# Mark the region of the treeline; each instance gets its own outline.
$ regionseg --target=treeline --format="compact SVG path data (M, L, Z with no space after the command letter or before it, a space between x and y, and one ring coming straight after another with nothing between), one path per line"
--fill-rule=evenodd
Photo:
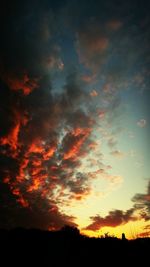
M124 238L122 240L115 237L106 236L99 238L90 238L81 234L77 228L66 226L58 231L44 231L36 229L28 229L18 228L11 230L0 230L0 260L5 263L0 265L1 266L43 266L50 266L54 267L59 266L92 266L102 266L103 260L107 266L107 264L122 266L137 262L143 264L147 259L149 262L150 244L150 238L142 238L134 240L128 240Z

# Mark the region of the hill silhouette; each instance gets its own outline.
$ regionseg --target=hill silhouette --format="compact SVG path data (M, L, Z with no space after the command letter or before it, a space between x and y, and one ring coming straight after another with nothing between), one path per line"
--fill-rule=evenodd
M0 230L0 266L50 266L54 267L59 266L102 266L102 262L108 265L118 266L134 264L137 262L142 264L148 260L149 260L150 242L150 238L141 238L134 240L128 240L124 238L122 240L115 237L106 236L102 238L91 238L80 234L79 230L74 227L66 226L58 231L44 231L37 229L28 229L18 228L11 230Z

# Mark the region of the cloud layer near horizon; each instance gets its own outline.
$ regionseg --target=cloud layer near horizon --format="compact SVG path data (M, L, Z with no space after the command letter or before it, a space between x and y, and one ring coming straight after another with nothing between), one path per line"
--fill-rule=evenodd
M87 226L84 230L88 230L95 231L99 230L104 227L116 227L127 223L131 221L135 221L139 219L144 219L145 221L149 221L150 219L150 182L149 180L148 186L147 193L143 194L136 194L132 199L132 200L134 203L133 208L130 209L125 211L119 210L113 210L109 212L109 214L104 217L99 216L101 215L91 216L91 219L92 223ZM146 233L144 231L143 235L144 237L144 232L146 236ZM138 215L137 213L138 210Z

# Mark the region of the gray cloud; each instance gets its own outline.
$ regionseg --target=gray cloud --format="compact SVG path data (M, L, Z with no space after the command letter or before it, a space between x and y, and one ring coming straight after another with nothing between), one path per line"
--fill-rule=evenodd
M132 200L135 204L134 205L135 209L139 210L142 218L146 220L147 222L150 218L150 181L148 182L147 193L143 194L136 194L132 199Z
M110 211L108 215L104 217L99 216L99 215L91 217L92 223L85 228L86 230L90 230L94 231L99 230L104 227L107 226L111 227L115 227L120 225L125 224L130 221L135 221L136 219L137 218L133 216L134 209L130 209L125 212L124 212L121 210L116 210Z

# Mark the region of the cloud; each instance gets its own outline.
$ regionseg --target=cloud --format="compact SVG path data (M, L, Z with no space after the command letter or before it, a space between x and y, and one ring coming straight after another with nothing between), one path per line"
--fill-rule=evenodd
M54 17L54 11L50 8L46 8L44 1L43 5L40 1L24 1L21 5L19 1L10 6L10 12L4 4L0 12L1 30L0 58L1 56L0 71L0 139L0 170L1 180L0 185L3 192L0 205L1 221L1 228L6 227L10 228L18 226L35 227L39 227L43 229L58 228L66 224L74 224L74 217L68 216L59 211L59 204L65 199L69 200L71 194L75 198L89 193L89 187L87 179L82 174L76 173L76 168L81 165L81 159L87 154L88 146L94 142L90 136L94 121L90 114L87 106L87 111L82 107L83 100L90 96L83 90L76 74L71 74L67 73L67 79L65 76L65 85L60 91L58 95L53 92L52 79L54 73L63 69L60 53L59 45L52 36L57 35L57 23Z
M90 93L90 96L95 97L98 95L97 91L93 89Z
M125 212L124 212L121 210L116 210L110 211L108 215L104 217L98 216L100 215L90 217L92 221L92 223L85 228L85 230L89 230L94 231L100 230L102 228L107 226L108 227L116 227L123 224L126 224L127 222L136 220L136 219L133 215L134 210L132 209L130 209Z
M93 26L87 24L84 28L82 28L78 29L77 35L76 39L77 39L76 43L77 51L79 57L80 63L84 64L85 66L93 71L94 75L96 70L105 62L106 52L108 48L109 44L109 40L107 36L105 36L105 34L99 32L98 24L92 25Z
M150 236L150 231L146 231L146 232L139 233L138 236L138 237L145 238Z
M2 193L3 204L1 201L0 205L1 215L2 213L0 224L0 228L6 228L8 229L16 227L35 228L35 227L41 229L47 230L48 229L52 230L53 229L57 229L61 228L64 224L69 224L73 226L78 226L74 223L73 222L74 218L70 216L68 216L59 212L57 207L55 203L51 203L51 205L45 200L43 198L42 202L41 199L40 195L36 193L36 195L32 194L30 201L30 205L32 201L32 205L30 208L24 207L21 205L19 205L23 203L16 202L16 200L12 195L8 189L7 185L3 184L4 185L0 184L0 188ZM36 199L36 201L33 200Z
M87 174L81 173L77 173L75 179L73 180L68 181L67 185L69 186L71 192L76 194L73 196L72 194L72 197L70 195L71 200L72 198L73 197L78 200L80 200L90 193L91 188L90 187L89 183L88 182L89 178Z
M146 225L144 228L144 230L150 230L150 225Z
M71 159L75 160L76 157L80 154L82 154L82 150L81 149L83 145L87 139L91 131L91 129L89 128L77 128L67 134L66 134L62 142L62 147L64 155L63 156L64 160Z
M58 94L53 92L52 81L50 76L47 72L47 66L41 64L42 58L45 58L45 50L47 46L47 42L42 44L41 58L36 62L37 58L30 58L31 48L37 45L31 44L24 60L21 53L18 61L14 62L16 68L19 68L19 72L14 73L8 58L8 64L9 70L6 76L1 71L2 77L0 84L0 105L1 109L0 118L0 169L1 181L0 185L4 194L2 195L0 207L2 228L10 228L18 226L29 227L39 227L43 229L56 229L66 224L75 225L73 216L68 216L59 210L66 203L70 204L70 197L78 201L87 196L90 191L90 179L86 173L81 173L77 170L81 165L83 159L88 153L94 149L96 145L91 136L95 122L93 115L86 100L90 98L89 94L83 90L81 81L78 78L78 73L68 74L65 80L65 84ZM53 54L53 49L50 45L48 54ZM12 42L18 42L17 36ZM31 60L31 65L27 66L27 62ZM1 68L6 67L3 61ZM23 71L26 64L26 75ZM5 198L8 191L9 199ZM39 64L38 71L35 67ZM37 33L37 42L39 37ZM52 65L49 70L52 71Z
M143 194L139 194L141 193L135 195L132 199L132 200L135 204L134 203L134 208L140 212L140 214L141 218L142 218L146 221L150 220L150 181L148 182L147 193Z
M95 83L96 82L94 73L93 75L82 75L81 78L84 82L88 84L93 83Z
M10 88L15 91L20 90L22 90L23 94L26 95L30 94L34 89L38 87L38 84L37 79L30 79L27 74L22 75L24 76L18 78L12 77L6 77L5 81L6 81Z
M116 146L117 142L118 141L114 138L116 137L110 137L108 140L108 145L110 148L114 148Z
M124 157L126 155L124 153L119 150L115 150L109 153L111 154L111 155L115 157L120 159Z
M146 126L147 122L145 119L140 119L137 123L137 124L140 128L144 128Z
M125 211L119 210L114 210L109 212L105 217L101 217L100 215L92 216L90 218L92 222L92 223L87 226L84 230L88 230L95 231L99 230L104 227L116 227L127 223L131 221L135 221L140 219L144 219L145 221L149 221L150 219L150 181L148 184L148 189L146 194L136 194L132 199L132 200L135 204L134 203L133 207ZM141 237L149 235L149 231L140 233ZM149 225L148 225L143 229L145 230L149 230Z

